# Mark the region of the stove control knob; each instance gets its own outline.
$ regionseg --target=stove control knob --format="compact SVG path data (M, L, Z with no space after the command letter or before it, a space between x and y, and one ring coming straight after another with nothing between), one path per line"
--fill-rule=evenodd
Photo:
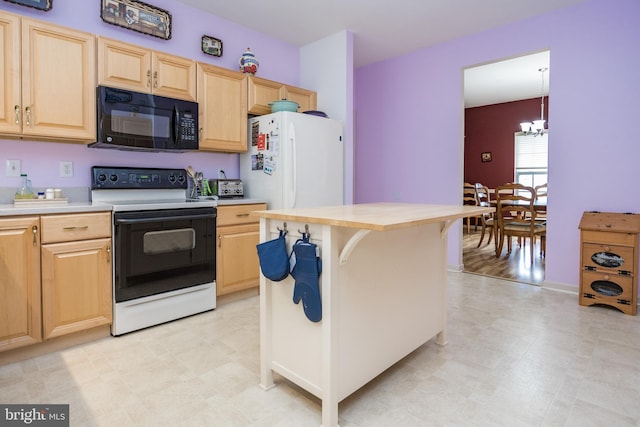
M168 176L168 180L170 183L174 183L176 179L176 176L172 173L171 172Z
M115 174L111 174L110 177L110 181L112 182L116 182L118 180L118 176Z
M185 176L183 174L179 174L177 178L179 183L184 183L185 180Z
M107 178L106 174L102 173L100 174L99 174L97 178L99 182L104 182L108 179Z

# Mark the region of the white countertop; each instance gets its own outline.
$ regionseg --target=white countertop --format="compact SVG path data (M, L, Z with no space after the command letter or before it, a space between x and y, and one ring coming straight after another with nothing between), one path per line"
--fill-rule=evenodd
M24 215L64 214L71 213L90 212L111 211L113 206L103 203L79 202L56 205L51 205L17 206L13 204L0 204L0 217ZM246 199L220 199L215 202L218 206L228 205L250 204L261 203L265 203L266 200L245 198Z

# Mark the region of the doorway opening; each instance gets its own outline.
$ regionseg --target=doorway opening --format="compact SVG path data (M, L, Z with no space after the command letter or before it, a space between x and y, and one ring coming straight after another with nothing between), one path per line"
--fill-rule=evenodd
M548 118L548 83L549 79L541 85L540 68L550 69L550 52L546 50L513 58L477 65L464 69L463 87L464 95L463 182L480 183L491 190L505 183L518 181L516 162L516 135L520 134L520 123L539 119L541 115ZM529 238L520 245L514 240L511 253L507 253L505 244L501 254L496 258L495 236L488 245L486 235L480 246L481 222L476 229L473 221L469 231L463 226L461 249L461 258L464 272L494 277L537 285L541 285L545 275L545 259L541 251L540 238L534 242L534 263L529 259Z

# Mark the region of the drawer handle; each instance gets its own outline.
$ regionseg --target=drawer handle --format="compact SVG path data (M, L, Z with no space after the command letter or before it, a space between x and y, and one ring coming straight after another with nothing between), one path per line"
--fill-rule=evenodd
M20 107L19 105L15 105L14 109L15 115L15 124L20 124Z
M238 214L235 216L240 217L248 217L249 215L249 213L244 213L242 214Z
M107 263L110 263L111 261L111 245L109 245L106 247L107 257Z
M33 241L33 246L37 246L37 237L38 227L34 225L33 227L32 225Z
M86 225L84 226L76 226L64 227L63 230L67 231L84 230L88 229L88 226Z
M218 236L218 248L222 247L221 246L222 239L222 235L220 233Z

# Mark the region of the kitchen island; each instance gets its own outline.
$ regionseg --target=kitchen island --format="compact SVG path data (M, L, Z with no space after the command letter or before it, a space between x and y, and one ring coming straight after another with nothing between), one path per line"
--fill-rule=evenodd
M311 242L319 246L322 266L319 283L322 307L322 320L313 323L305 315L301 304L294 304L292 299L295 282L291 276L280 282L273 282L260 275L261 386L266 390L274 386L273 373L281 375L322 400L322 426L328 427L338 426L338 403L417 348L433 338L441 345L446 344L446 295L447 231L459 219L493 211L493 207L376 203L327 207L256 211L251 214L260 217L260 242L277 238L280 229L287 229L287 252L304 231L309 233Z

